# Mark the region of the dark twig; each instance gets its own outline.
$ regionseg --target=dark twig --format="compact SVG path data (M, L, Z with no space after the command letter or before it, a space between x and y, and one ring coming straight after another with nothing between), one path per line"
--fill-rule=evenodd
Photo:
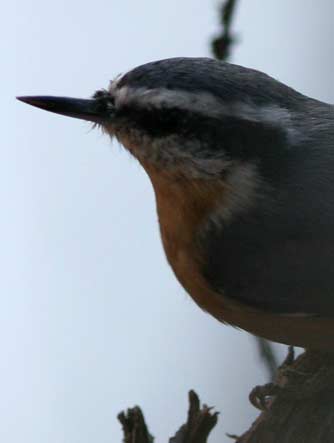
M236 8L237 0L225 0L220 8L220 23L222 27L221 33L211 42L211 47L214 57L220 60L227 60L231 53L231 47L235 42L235 38L231 32L232 21ZM267 340L260 338L256 338L261 358L265 364L271 381L275 377L278 365L274 351L271 345Z
M189 407L187 421L176 433L169 441L169 443L206 443L209 434L216 424L218 419L218 412L212 413L212 408L204 405L200 408L200 401L198 396L192 389L189 393ZM142 412L140 408L138 406L128 409L126 413L122 412L117 416L122 425L124 437L123 439L124 443L153 443L153 438L149 432Z
M206 443L209 434L216 424L218 419L218 412L211 413L212 408L211 408L204 404L202 408L200 408L200 403L198 395L192 390L189 393L189 407L187 421L168 442L171 443Z
M270 342L262 338L256 336L256 340L259 351L260 357L264 363L269 374L270 381L274 379L276 375L278 366L278 362L276 357L272 346Z
M220 23L222 27L221 33L215 38L213 40L211 44L211 49L214 57L220 60L227 60L230 55L231 47L235 42L235 38L231 32L231 26L234 12L236 6L237 0L226 0L222 5L220 11Z
M126 413L122 412L118 415L118 419L122 425L124 437L123 439L124 443L153 443L153 438L149 432L147 427L145 421L143 414L141 410L137 405L133 408L128 409Z

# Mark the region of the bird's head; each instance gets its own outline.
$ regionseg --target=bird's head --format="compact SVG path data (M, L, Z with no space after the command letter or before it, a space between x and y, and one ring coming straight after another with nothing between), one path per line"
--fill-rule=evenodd
M297 105L303 96L266 75L257 71L207 58L175 58L145 64L112 81L108 89L97 91L89 100L50 96L18 97L21 101L52 112L90 121L102 127L104 131L118 139L146 168L153 167L162 171L168 171L188 177L210 179L225 176L237 165L249 165L260 169L266 161L265 171L275 161L276 149L272 149L272 144L285 146L295 134L290 108Z

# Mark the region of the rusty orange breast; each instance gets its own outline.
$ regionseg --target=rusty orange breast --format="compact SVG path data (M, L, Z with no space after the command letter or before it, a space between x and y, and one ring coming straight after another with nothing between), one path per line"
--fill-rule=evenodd
M163 246L168 260L179 281L196 302L204 309L216 317L221 317L217 311L222 311L223 297L219 297L219 306L216 306L217 302L209 295L211 291L202 275L201 268L203 263L203 259L198 239L199 231L210 215L221 202L225 191L223 182L217 180L189 179L176 173L158 170L150 164L143 164L151 180L155 191L158 215Z
M213 290L203 276L201 271L203 264L203 259L197 238L200 228L216 208L224 203L224 195L227 191L222 181L195 179L191 180L170 172L158 170L150 164L146 165L142 163L152 182L155 192L162 240L168 260L179 281L199 306L220 321L234 325L254 334L278 342L317 349L333 350L334 334L333 319L298 317L283 314L279 315L246 306Z

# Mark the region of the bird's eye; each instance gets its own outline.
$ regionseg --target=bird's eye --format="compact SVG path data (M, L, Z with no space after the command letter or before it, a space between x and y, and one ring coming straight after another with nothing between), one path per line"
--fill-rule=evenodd
M96 102L96 107L98 112L102 113L107 115L114 114L115 110L115 102L114 98L110 93L110 92L104 89L100 90L99 90L94 93L93 98Z
M93 99L97 99L102 98L106 96L109 96L109 92L105 89L101 89L99 90L98 90L94 93L92 97Z

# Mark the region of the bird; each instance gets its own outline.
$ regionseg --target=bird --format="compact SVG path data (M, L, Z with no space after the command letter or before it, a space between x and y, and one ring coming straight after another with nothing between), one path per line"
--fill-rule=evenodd
M176 277L186 291L202 309L220 321L272 341L326 352L334 350L334 106L306 96L262 72L234 64L207 58L178 57L150 62L135 68L111 81L108 88L99 90L89 99L47 96L17 96L20 101L51 112L92 122L112 138L116 138L139 162L146 172L153 186L162 242L167 259Z

